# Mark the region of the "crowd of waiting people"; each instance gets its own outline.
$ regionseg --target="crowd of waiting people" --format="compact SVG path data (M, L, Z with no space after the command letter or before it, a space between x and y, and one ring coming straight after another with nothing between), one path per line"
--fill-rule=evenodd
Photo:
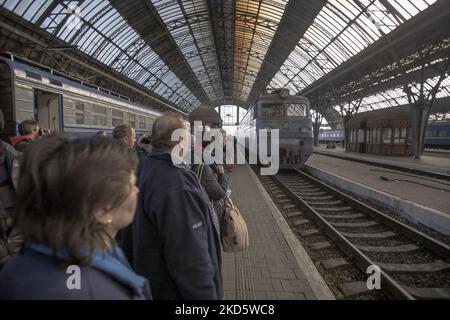
M110 139L105 132L98 132L95 137L68 139L56 134L45 135L35 120L26 120L19 125L20 135L0 144L0 160L2 164L0 171L0 299L223 299L221 264L221 227L223 218L224 202L229 194L228 185L229 170L221 164L174 164L170 152L178 142L185 148L193 148L184 141L171 141L171 134L177 129L186 129L186 123L180 115L169 113L157 119L154 123L151 134L142 136L136 147L135 129L127 125L120 125L115 128ZM73 270L78 269L79 278L71 278ZM0 121L2 130L5 121Z

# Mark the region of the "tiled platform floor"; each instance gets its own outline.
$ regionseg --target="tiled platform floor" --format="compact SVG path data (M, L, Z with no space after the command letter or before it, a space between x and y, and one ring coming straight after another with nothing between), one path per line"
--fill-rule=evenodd
M232 173L232 193L231 197L245 219L249 230L250 246L247 250L237 253L223 253L223 268L225 299L317 299L307 279L305 269L300 266L278 224L271 212L274 208L269 208L256 184L257 179L247 165L238 165Z

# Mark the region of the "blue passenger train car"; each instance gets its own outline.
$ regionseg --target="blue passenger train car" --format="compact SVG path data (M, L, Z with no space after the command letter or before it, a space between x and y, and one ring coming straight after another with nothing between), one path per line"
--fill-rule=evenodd
M446 149L450 149L450 121L438 121L434 122L428 123L426 131L425 144L425 148Z
M319 143L326 144L330 142L339 143L343 143L344 141L344 131L342 130L334 130L330 129L332 130L324 130L319 133Z
M260 129L267 129L269 133L268 143L267 149L270 150L271 138L270 133L272 129L279 129L279 158L280 168L301 167L312 153L313 149L313 144L312 123L310 115L310 107L308 99L306 97L295 95L290 95L287 89L274 90L271 94L262 95L252 107L248 111L242 120L239 127L239 137L245 136L247 147L254 143L258 144L258 151L261 147L261 143L257 134Z
M67 137L76 137L94 134L98 131L104 131L110 134L115 126L122 124L128 124L135 128L138 137L143 134L150 132L155 118L159 117L161 113L148 107L131 102L129 98L82 81L31 61L8 54L4 54L0 59L0 109L3 113L5 120L5 127L2 134L4 138L16 135L18 124L27 119L36 119L41 127L49 129L53 132L63 133Z

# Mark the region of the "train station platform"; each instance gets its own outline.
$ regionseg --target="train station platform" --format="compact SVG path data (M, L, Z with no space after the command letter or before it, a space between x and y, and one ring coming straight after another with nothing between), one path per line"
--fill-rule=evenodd
M381 164L406 168L411 169L434 172L443 174L450 175L450 159L446 153L433 154L427 151L420 159L414 159L411 157L385 156L370 154L364 154L346 151L341 147L337 147L334 149L329 149L321 146L314 148L314 152L346 158L373 162Z
M382 203L394 209L411 221L420 223L444 234L450 234L450 204L449 200L450 192L450 182L424 176L420 176L373 165L352 161L353 154L343 159L315 153L306 162L305 168L318 178L328 183L367 199ZM442 168L447 166L440 162ZM335 154L341 151L334 151Z
M250 244L249 248L241 252L233 253L223 253L223 271L225 299L230 300L277 299L275 300L296 299L300 300L333 299L332 294L294 234L250 167L246 165L239 165L232 171L231 197L247 223Z

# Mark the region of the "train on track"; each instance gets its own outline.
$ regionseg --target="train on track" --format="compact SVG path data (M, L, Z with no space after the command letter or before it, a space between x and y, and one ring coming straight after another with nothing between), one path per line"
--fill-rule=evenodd
M251 153L257 150L250 150L252 145L256 145L258 152L264 147L270 152L272 144L277 142L273 141L274 137L273 130L277 128L279 137L279 168L282 169L294 167L301 167L308 158L313 153L313 144L312 123L310 115L310 107L308 99L306 97L295 95L290 95L289 90L285 89L277 89L268 94L260 96L254 105L250 108L241 121L238 131L238 139L245 137L247 152ZM259 134L261 129L267 129L267 139L262 139ZM265 142L267 145L263 146Z
M5 120L5 127L2 133L3 138L18 135L18 124L27 119L34 119L38 121L40 127L64 134L67 138L94 135L97 131L104 131L110 134L115 126L122 124L128 124L135 128L137 136L150 132L155 118L159 117L161 113L148 107L131 102L129 98L96 86L28 60L8 54L1 54L0 59L0 109L3 113Z
M450 121L441 121L429 122L425 134L425 148L436 149L446 149L450 150ZM324 130L319 133L319 143L323 144L334 143L337 145L343 145L344 141L344 130ZM410 127L406 132L407 138L407 143L412 145L412 131ZM393 129L391 133L396 133Z
M428 123L426 130L425 143L425 148L442 149L450 149L450 121L438 121L434 122Z
M319 142L320 144L324 144L333 143L343 145L344 139L344 132L341 130L322 130L319 134Z

